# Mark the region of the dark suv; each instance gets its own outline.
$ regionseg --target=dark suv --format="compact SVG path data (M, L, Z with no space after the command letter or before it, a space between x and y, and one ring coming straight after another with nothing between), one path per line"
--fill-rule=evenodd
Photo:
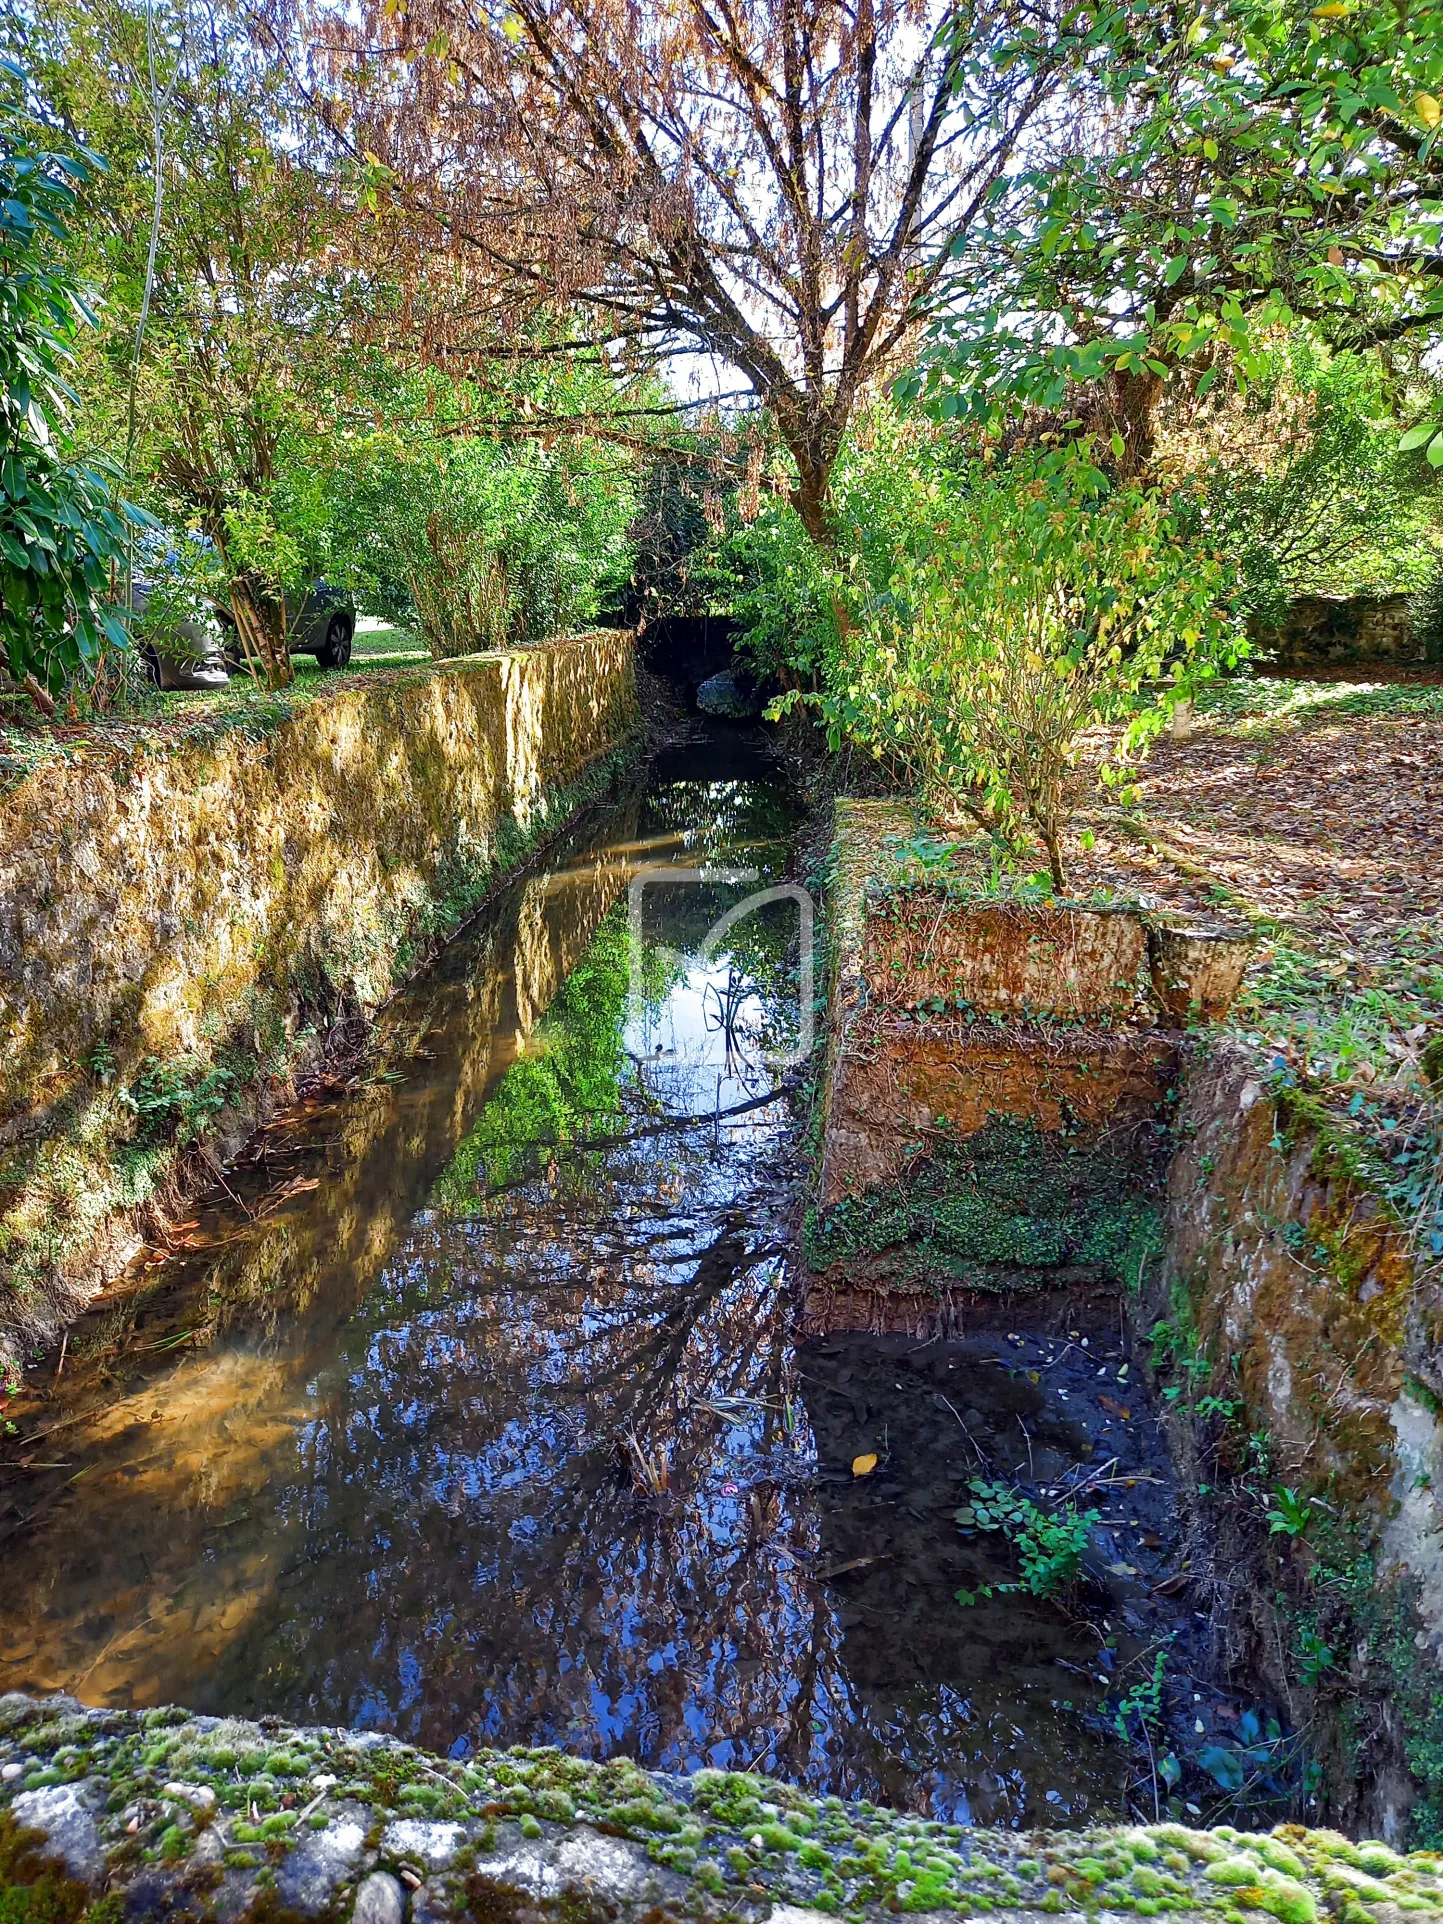
M290 654L314 654L319 666L328 669L344 668L350 661L356 621L356 606L345 592L318 579L299 602L288 595L286 605ZM224 604L217 604L216 611L226 630L225 649L227 664L233 671L244 666L233 620Z

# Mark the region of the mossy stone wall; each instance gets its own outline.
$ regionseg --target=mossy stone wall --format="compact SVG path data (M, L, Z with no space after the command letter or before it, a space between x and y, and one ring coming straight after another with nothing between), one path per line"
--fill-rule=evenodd
M1182 1083L1168 1187L1165 1256L1142 1316L1161 1320L1174 1379L1174 1454L1184 1475L1204 1490L1196 1514L1220 1564L1238 1572L1230 1609L1233 1636L1254 1640L1325 1771L1321 1789L1338 1821L1391 1837L1443 1842L1443 1388L1437 1282L1422 1274L1406 1232L1322 1104L1274 1079L1243 1044L1215 1035L1196 1050ZM1270 1523L1282 1489L1297 1493L1287 1527Z
M113 1924L162 1918L221 1924L318 1918L342 1924L410 1913L411 1924L812 1924L869 1924L908 1913L946 1924L963 1919L1104 1921L1168 1915L1220 1924L1400 1924L1443 1916L1443 1859L1289 1824L1265 1835L1168 1823L1103 1826L1079 1833L982 1831L807 1791L745 1772L655 1776L627 1758L591 1763L552 1750L481 1751L457 1762L370 1733L191 1717L181 1710L86 1710L68 1697L40 1701L0 1696L0 1915L10 1924Z
M53 1331L124 1254L139 1209L177 1178L186 1142L204 1133L223 1152L251 1128L268 1089L285 1085L298 1059L341 1016L372 1012L523 854L569 815L638 728L632 636L601 630L541 647L467 657L419 677L375 677L285 716L250 722L242 715L181 744L135 746L44 765L0 801L0 1364L34 1336Z

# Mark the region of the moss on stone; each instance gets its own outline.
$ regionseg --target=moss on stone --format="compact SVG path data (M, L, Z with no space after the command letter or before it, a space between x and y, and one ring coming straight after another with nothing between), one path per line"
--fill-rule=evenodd
M1071 1144L1044 1133L1033 1122L998 1115L962 1144L944 1137L927 1157L910 1164L903 1180L860 1196L845 1197L828 1212L810 1211L804 1231L805 1254L818 1271L859 1256L907 1247L919 1269L979 1288L1017 1288L1020 1274L1045 1281L1050 1270L1083 1267L1099 1279L1134 1288L1141 1268L1160 1253L1163 1233L1156 1198L1140 1192L1139 1173L1101 1143Z
M1443 1879L1436 1854L1407 1855L1292 1826L1270 1835L1196 1831L1174 1824L1030 1835L968 1831L834 1798L819 1798L750 1773L703 1771L689 1778L654 1778L623 1758L599 1765L549 1751L485 1753L463 1765L395 1744L367 1745L346 1732L283 1733L286 1748L260 1751L261 1769L241 1779L248 1793L262 1783L300 1785L300 1770L340 1781L320 1798L339 1809L363 1785L374 1814L373 1846L393 1817L426 1809L416 1791L435 1787L442 1808L475 1828L454 1876L486 1879L484 1859L509 1836L538 1842L580 1824L628 1839L695 1889L694 1915L764 1897L860 1920L898 1912L984 1915L993 1910L1111 1912L1146 1917L1185 1912L1234 1921L1269 1914L1281 1924L1314 1924L1321 1907L1352 1909L1352 1924L1388 1924L1378 1905L1443 1916ZM175 1837L189 1850L192 1832L157 1795L154 1738L132 1714L96 1711L91 1734L111 1740L100 1768L114 1793L105 1826L115 1875L123 1887L127 1862L176 1856ZM0 1812L0 1918L7 1924L103 1924L87 1912L88 1894L45 1869L9 1817ZM255 1753L241 1726L180 1723L160 1767L221 1795ZM54 1769L59 1720L0 1701L0 1758L26 1751ZM277 1872L295 1840L293 1812L229 1823L231 1843L264 1842ZM127 1837L125 1810L160 1811L135 1837ZM227 1860L255 1871L261 1859L240 1849ZM500 1907L509 1888L496 1882L487 1902Z

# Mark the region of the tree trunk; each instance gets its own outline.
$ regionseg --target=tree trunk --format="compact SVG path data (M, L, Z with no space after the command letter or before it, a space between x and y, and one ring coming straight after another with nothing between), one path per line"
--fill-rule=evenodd
M790 500L811 540L830 559L835 553L837 544L835 527L830 510L830 483L833 464L808 451L800 451L794 448L792 452L798 464L799 483L791 491Z
M1162 378L1149 369L1138 372L1130 371L1112 374L1108 382L1108 400L1114 428L1123 440L1123 451L1118 464L1123 480L1135 479L1150 466L1155 446L1155 411L1163 386Z
M230 595L231 607L245 659L254 679L272 692L288 686L294 681L294 669L289 650L284 603L257 591L244 577L238 576L231 581Z

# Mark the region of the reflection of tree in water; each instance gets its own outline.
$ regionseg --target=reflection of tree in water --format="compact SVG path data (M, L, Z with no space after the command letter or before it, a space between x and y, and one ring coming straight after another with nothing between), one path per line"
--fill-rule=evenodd
M677 835L679 848L699 865L752 866L770 879L783 872L795 824L794 804L779 785L745 780L713 781L682 781L669 783L648 796L648 814L653 831L670 829Z
M296 1602L232 1653L214 1699L299 1708L316 1702L445 1744L459 1735L565 1741L592 1752L626 1749L665 1764L750 1762L764 1752L780 1767L811 1776L820 1732L846 1704L830 1612L806 1578L816 1530L805 1509L784 1502L786 1486L804 1472L806 1439L791 1357L789 1310L770 1229L779 1200L739 1145L745 1180L720 1214L698 1207L691 1155L627 1149L592 1210L558 1212L540 1193L516 1197L504 1224L432 1222L386 1276L364 1339L321 1392L291 1490L274 1492L279 1513L300 1518ZM629 1429L668 1449L674 1468L672 1495L658 1502L635 1495L616 1444ZM441 1270L450 1283L438 1299L426 1283ZM637 1159L653 1164L639 1192Z
M630 1073L626 1044L630 961L628 912L624 903L613 910L558 995L522 1057L510 1068L436 1184L433 1205L454 1216L474 1211L490 1194L542 1173L567 1189L591 1187L599 1172L591 1148L610 1148L629 1131L651 1132L660 1117L693 1109L699 1116L718 1106L696 1076L684 1076L678 1100L669 1100L645 1073ZM799 914L791 902L773 902L732 925L724 952L699 970L676 951L676 896L697 928L681 932L697 940L746 890L745 886L669 889L662 883L653 890L653 914L659 894L667 942L645 941L642 953L642 998L646 1016L654 1022L677 984L689 978L701 996L703 1026L722 1041L718 1069L754 1097L770 1086L759 1059L763 1053L795 1045Z

